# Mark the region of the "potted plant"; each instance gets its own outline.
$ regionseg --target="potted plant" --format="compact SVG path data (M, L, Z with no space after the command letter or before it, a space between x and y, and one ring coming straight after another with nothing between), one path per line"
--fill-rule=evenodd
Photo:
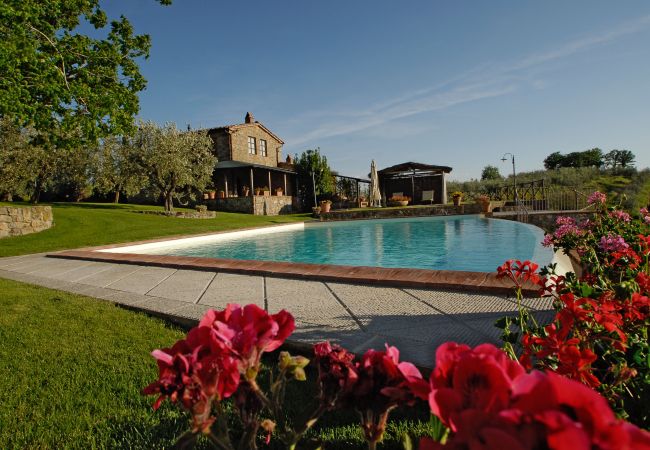
M399 195L393 195L393 196L389 198L387 202L389 206L407 206L411 198L407 196Z
M490 198L489 196L485 194L481 194L476 198L477 202L481 205L482 211L483 213L487 213L489 212L490 204Z
M208 191L209 198L210 200L214 200L216 197L216 191L212 190Z
M257 196L262 195L262 188L260 187L255 187L255 195Z
M453 204L456 206L459 206L461 202L463 195L463 193L459 191L456 191L452 193Z
M330 201L332 200L323 200L320 202L321 212L322 213L326 213L330 212L332 202Z
M284 195L283 191L283 187L279 187L275 188L275 195L278 196L282 196Z
M245 185L242 188L242 195L245 197L249 196L250 190L249 186Z

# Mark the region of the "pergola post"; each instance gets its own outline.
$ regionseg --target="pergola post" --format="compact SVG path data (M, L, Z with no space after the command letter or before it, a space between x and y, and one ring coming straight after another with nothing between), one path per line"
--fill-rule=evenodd
M272 171L268 170L268 187L270 192L272 190L271 181L271 172Z
M414 188L414 183L415 171L413 168L411 177L412 185L412 192L411 201L413 202L415 201Z
M229 197L228 190L228 180L227 173L228 172L224 173L224 184L225 192L224 197L227 198Z
M443 170L441 173L442 178L441 201L442 205L447 203L447 195L446 178L446 174Z
M250 171L250 185L251 195L254 195L254 181L253 172L253 168L251 168Z
M290 195L288 194L287 185L287 178L286 173L283 174L284 184L284 195Z

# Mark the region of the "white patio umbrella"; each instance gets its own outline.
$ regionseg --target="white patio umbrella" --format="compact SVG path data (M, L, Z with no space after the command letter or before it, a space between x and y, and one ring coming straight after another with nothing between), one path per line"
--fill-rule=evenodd
M381 206L381 196L377 171L375 162L373 159L371 163L370 182L370 189L369 200L370 206L375 207Z

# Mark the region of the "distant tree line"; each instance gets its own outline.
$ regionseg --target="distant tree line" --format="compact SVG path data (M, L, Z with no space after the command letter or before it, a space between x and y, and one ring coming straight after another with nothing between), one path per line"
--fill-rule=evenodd
M614 149L607 153L598 148L591 149L579 152L572 152L564 155L559 152L552 153L544 159L544 167L548 170L553 170L570 167L572 168L589 167L601 168L614 170L634 167L635 161L635 156L631 151Z

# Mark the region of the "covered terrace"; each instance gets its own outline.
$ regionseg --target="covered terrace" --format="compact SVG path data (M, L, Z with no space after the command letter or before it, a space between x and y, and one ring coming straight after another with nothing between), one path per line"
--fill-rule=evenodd
M412 204L442 204L447 202L446 175L452 171L452 167L425 164L413 162L404 162L378 171L379 184L384 205L386 200L395 195L410 196Z

